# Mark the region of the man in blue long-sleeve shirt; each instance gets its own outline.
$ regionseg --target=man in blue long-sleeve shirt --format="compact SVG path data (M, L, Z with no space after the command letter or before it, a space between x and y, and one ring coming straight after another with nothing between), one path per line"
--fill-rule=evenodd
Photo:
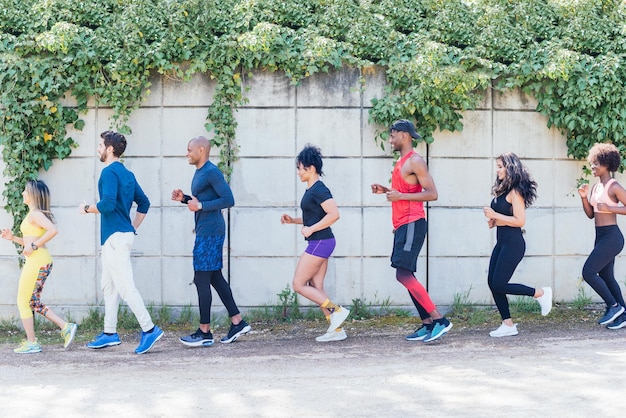
M90 348L97 349L122 344L116 331L118 310L120 298L126 302L136 317L143 331L140 342L135 352L141 354L149 351L164 334L159 327L155 326L135 285L131 261L131 251L136 230L142 222L150 206L149 200L136 180L135 176L118 160L126 149L127 141L123 135L107 130L101 134L98 150L99 159L105 164L98 183L100 201L95 204L81 204L79 208L81 213L101 213L102 276L101 281L105 306L104 332L86 345ZM130 220L130 210L134 201L138 204L134 220Z
M194 280L198 293L200 316L199 329L190 335L180 338L181 343L190 346L211 346L214 341L210 326L212 297L210 286L214 287L225 306L231 319L231 326L227 335L220 339L222 343L233 343L238 337L249 332L251 328L242 317L234 300L230 286L223 277L222 270L223 265L222 258L223 245L225 237L225 223L221 210L234 205L233 194L223 175L217 167L209 161L210 141L204 137L196 137L189 142L187 152L188 163L197 167L191 185L191 196L185 195L179 188L172 191L172 199L187 205L190 211L194 212L196 238L193 252Z

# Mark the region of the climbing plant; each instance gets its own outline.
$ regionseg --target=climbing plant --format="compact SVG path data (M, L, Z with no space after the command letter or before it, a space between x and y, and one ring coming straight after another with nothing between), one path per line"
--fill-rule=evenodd
M0 144L3 150L4 174L8 181L4 196L17 227L24 212L20 194L26 180L49 168L54 160L67 157L76 143L67 135L67 127L83 128L82 112L86 111L88 98L113 109L111 126L128 134L127 118L150 92L150 76L157 74L185 81L201 73L215 82L215 93L207 114L206 129L222 151L220 167L228 174L237 153L234 110L244 103L242 81L256 70L282 73L296 84L307 76L345 66L386 73L385 95L373 100L369 121L382 127L401 117L414 119L425 141L432 142L435 130L462 130L462 112L477 107L487 89L519 88L538 99L537 111L547 116L548 125L565 133L570 156L583 159L593 142L613 141L626 156L626 95L622 94L626 77L626 4L619 0L171 0L0 0Z

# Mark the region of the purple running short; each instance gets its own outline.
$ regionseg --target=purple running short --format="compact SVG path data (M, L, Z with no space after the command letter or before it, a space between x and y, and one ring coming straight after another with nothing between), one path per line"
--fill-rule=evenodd
M335 247L336 243L335 238L329 238L331 239L313 240L308 241L308 245L304 252L312 255L326 259L330 257Z

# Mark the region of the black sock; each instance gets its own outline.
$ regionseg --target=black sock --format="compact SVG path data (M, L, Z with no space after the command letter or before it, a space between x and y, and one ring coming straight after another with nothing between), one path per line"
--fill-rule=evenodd
M154 326L149 330L145 332L147 333L152 333L154 331L155 327Z
M117 334L115 333L104 333L105 335L110 336Z

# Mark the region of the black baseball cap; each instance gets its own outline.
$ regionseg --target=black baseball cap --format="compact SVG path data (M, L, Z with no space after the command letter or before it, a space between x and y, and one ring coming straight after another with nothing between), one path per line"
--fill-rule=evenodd
M401 131L406 132L410 134L412 138L416 139L420 139L421 137L416 131L414 126L412 122L408 120L404 119L400 119L395 122L391 125L390 130Z

